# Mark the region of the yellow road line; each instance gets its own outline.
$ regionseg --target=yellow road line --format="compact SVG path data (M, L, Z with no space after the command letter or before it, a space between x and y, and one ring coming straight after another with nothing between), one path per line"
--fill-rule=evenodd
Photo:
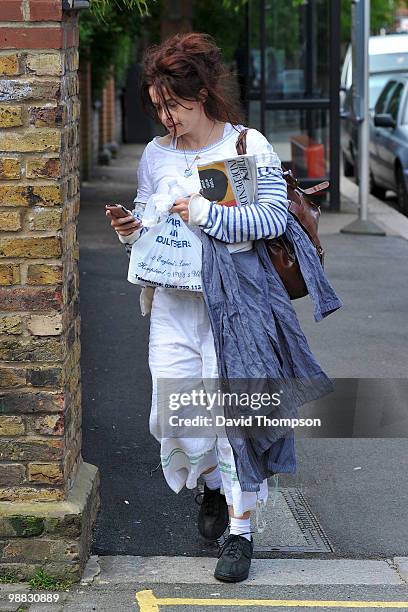
M196 606L240 606L277 607L283 607L316 608L322 607L345 608L360 608L403 609L408 610L408 601L368 601L322 600L282 600L250 599L224 599L166 598L157 598L151 590L144 590L136 593L136 599L139 604L140 612L159 612L159 606L178 606L185 605Z
M138 603L140 612L159 612L159 608L157 602L159 602L151 590L145 590L143 591L136 592L136 600Z

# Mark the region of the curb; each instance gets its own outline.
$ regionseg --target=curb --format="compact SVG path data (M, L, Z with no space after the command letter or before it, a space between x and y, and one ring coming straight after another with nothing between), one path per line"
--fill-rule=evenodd
M408 240L408 217L399 212L389 205L369 194L368 201L368 212L370 220L375 222L385 230L387 234L396 235ZM354 182L347 178L341 176L340 190L343 197L347 199L352 206L355 207L356 214L358 214L358 187Z
M253 559L250 576L246 584L252 586L305 586L318 585L335 586L344 585L377 586L403 586L408 584L408 557L396 557L392 559L376 560L337 559L331 560L307 559ZM205 557L167 557L109 556L97 557L93 556L88 563L87 575L81 585L95 587L135 583L152 584L178 584L193 585L218 584L213 575L216 559Z

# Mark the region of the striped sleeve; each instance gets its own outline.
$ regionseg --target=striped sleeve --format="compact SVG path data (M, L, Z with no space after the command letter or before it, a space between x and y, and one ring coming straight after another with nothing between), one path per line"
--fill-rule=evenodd
M267 238L277 237L285 232L287 217L287 186L280 167L258 166L258 192L256 201L252 205L237 207L227 207L211 202L206 201L207 217L202 218L203 222L199 224L204 232L224 242L231 243Z

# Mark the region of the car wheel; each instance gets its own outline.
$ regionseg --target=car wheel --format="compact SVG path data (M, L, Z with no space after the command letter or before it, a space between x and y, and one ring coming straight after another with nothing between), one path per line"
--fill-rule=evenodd
M354 165L348 161L344 153L343 154L343 172L345 177L353 177L354 175Z
M408 194L404 177L403 171L401 166L397 167L396 177L397 187L396 185L397 196L397 200L398 208L403 214L408 215Z
M372 172L370 172L370 193L375 197L379 199L385 199L386 193L387 190L385 188L381 187L375 183L374 178Z

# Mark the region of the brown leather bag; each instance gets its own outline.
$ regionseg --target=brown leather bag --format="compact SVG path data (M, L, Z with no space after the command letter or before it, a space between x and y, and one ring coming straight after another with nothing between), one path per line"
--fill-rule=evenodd
M318 236L318 224L321 211L319 206L310 200L307 196L317 193L329 187L329 182L325 181L307 189L302 189L293 175L291 170L286 170L282 167L284 177L287 183L288 200L289 204L288 209L294 218L301 226L313 244L322 266L324 265L324 252ZM292 300L306 296L308 291L304 280L294 250L284 234L276 238L264 240L269 256L289 295ZM246 142L247 130L241 130L236 143L236 150L239 155L246 154Z

